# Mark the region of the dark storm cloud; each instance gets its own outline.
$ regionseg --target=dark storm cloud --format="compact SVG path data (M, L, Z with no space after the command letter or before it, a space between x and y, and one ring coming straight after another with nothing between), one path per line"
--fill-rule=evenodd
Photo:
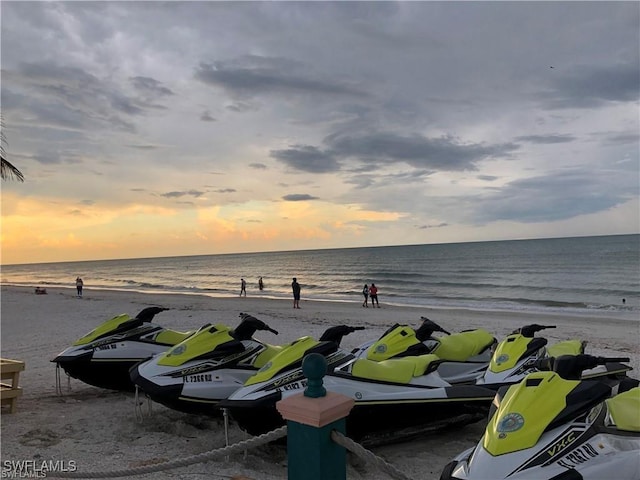
M39 163L44 164L60 164L62 161L58 153L49 152L48 153L38 154L33 155L33 159Z
M312 173L326 173L338 171L341 167L332 155L322 151L313 146L298 145L294 145L291 149L270 151L270 156L297 170Z
M126 145L130 148L141 150L154 150L159 148L161 148L155 145Z
M368 164L388 165L392 163L402 162L416 168L443 171L453 171L476 170L478 162L490 158L507 157L520 146L512 143L487 145L474 143L463 143L451 136L428 138L418 134L404 135L383 132L375 134L355 135L332 134L324 140L327 147L325 151L313 146L295 146L286 150L271 151L271 156L298 170L315 173L323 173L341 170L338 160L355 159ZM421 172L422 176L428 172Z
M296 94L311 94L315 93L337 95L348 95L363 96L362 92L351 86L328 79L319 79L317 74L308 70L302 63L282 58L265 57L253 55L248 55L231 61L219 61L211 64L201 63L196 70L195 77L206 84L220 87L234 95L249 96L265 93Z
M421 225L417 227L420 229L425 229L440 228L445 227L449 225L448 223L443 222L435 225Z
M290 194L282 197L283 200L288 201L294 202L301 201L316 200L319 198L308 194Z
M254 112L259 110L259 105L255 103L247 102L235 102L224 107L228 110L238 113Z
M452 136L445 136L437 138L429 138L418 134L406 135L400 135L393 133L383 132L375 134L354 136L335 134L328 137L326 141L332 153L341 158L357 158L368 163L384 163L403 162L417 168L431 168L437 170L453 171L476 170L476 164L483 159L505 157L518 149L519 145L510 143L489 145L473 143L463 143Z
M168 88L162 86L162 83L150 77L137 76L130 79L134 87L138 90L145 95L156 97L175 95L173 94L175 93Z
M640 133L635 132L631 133L627 133L613 134L607 136L605 142L607 144L613 145L636 144L640 143Z
M483 198L473 197L467 206L472 209L474 222L488 222L502 220L509 220L527 223L565 220L576 216L603 211L621 204L638 195L639 186L637 180L628 178L623 172L609 171L596 172L577 169L518 180L509 183L495 193Z
M479 175L475 177L478 178L480 180L491 182L497 180L499 177L491 175Z
M15 81L14 86L3 90L3 102L7 99L6 107L21 110L25 116L35 118L35 123L52 127L86 130L92 128L104 128L135 132L135 126L128 118L141 116L152 110L165 109L162 105L152 103L157 96L173 95L171 91L161 86L160 82L148 77L134 77L130 79L138 96L128 95L124 89L109 80L102 79L78 67L60 65L50 61L35 63L19 63L14 70L3 70L3 74Z
M601 66L578 66L565 71L561 67L553 70L558 74L550 80L552 90L541 94L544 105L547 109L580 108L593 108L608 102L637 102L640 97L640 65L637 59L632 63L624 63Z
M207 122L215 122L216 120L210 113L209 111L206 111L202 113L200 117L200 120Z
M527 142L537 144L551 144L566 143L574 141L576 137L569 135L555 135L552 134L548 135L541 135L519 136L515 138L516 141L523 142Z
M190 190L188 191L174 191L160 194L160 196L167 198L179 198L185 196L192 196L197 198L203 195L204 195L205 192L194 190Z
M15 82L12 90L3 88L3 99L9 99L9 108L22 112L23 116L32 118L32 124L61 128L86 129L92 127L98 127L128 131L135 131L134 125L119 114L128 116L141 114L143 110L136 104L135 100L115 90L108 84L79 68L62 66L47 62L42 63L21 63L17 68L5 73ZM12 101L12 97L23 102Z

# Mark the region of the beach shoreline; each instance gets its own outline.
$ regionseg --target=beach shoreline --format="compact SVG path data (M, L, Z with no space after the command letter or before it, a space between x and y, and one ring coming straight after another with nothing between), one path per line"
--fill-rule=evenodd
M583 317L569 315L422 307L399 307L381 303L381 309L363 308L359 303L301 300L301 310L292 309L292 300L277 300L251 296L222 298L199 295L145 293L125 291L85 289L84 298L77 298L73 288L47 287L47 295L35 295L34 288L3 285L1 289L0 325L2 357L24 361L27 369L20 375L23 391L16 413L1 415L2 460L56 459L77 462L78 471L115 470L150 462L178 458L225 446L221 420L185 414L154 404L151 416L141 423L134 418L134 395L98 389L71 378L67 392L67 380L63 377L64 395L58 396L55 389L55 366L50 360L74 341L109 318L121 313L135 314L147 306L159 305L170 309L157 315L154 322L166 327L184 331L198 328L207 323L224 323L235 327L240 312L250 313L280 332L278 336L262 331L258 337L270 343L285 344L307 334L317 339L326 328L340 324L366 327L344 338L343 347L350 348L377 337L395 323L418 326L421 316L429 317L451 332L474 328L484 328L499 338L528 323L552 324L557 328L542 332L549 342L571 338L586 340L588 354L631 357L632 376L637 378L640 367L640 323L602 312L598 315ZM443 466L457 453L476 444L484 426L480 423L405 443L374 448L375 452L412 478L437 479ZM198 479L211 478L211 471L221 476L243 475L252 479L286 478L286 454L282 447L269 445L248 451L246 458L241 455L146 476L152 478ZM349 456L348 479L389 479L387 474L373 470L355 457ZM232 443L246 438L245 434L232 424L230 439Z

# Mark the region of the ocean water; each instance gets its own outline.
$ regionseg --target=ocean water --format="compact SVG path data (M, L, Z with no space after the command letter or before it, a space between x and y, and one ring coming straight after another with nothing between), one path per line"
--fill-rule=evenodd
M247 280L247 295L274 298L290 298L292 276L302 285L302 299L362 302L362 285L375 283L379 290L379 300L384 304L521 311L585 313L604 309L628 318L640 318L640 235L608 236L358 248L194 256L18 265L2 265L1 280L3 284L38 286L63 286L74 288L76 275L83 278L87 295L92 288L207 295L228 297L240 294L240 278ZM259 292L257 284L261 275L266 288Z

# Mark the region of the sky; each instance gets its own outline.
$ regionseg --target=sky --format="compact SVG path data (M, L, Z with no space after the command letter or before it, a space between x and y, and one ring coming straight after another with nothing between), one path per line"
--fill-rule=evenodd
M1 6L1 103L7 158L24 173L25 182L2 181L1 234L3 264L433 243L640 233L640 2L78 2L3 2Z

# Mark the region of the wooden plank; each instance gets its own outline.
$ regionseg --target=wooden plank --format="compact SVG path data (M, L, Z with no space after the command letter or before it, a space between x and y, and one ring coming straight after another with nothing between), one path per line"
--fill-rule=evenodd
M11 389L6 389L2 388L1 390L0 388L0 399L3 400L8 399L12 399L21 396L23 392L21 388L14 389L10 388Z
M0 358L0 374L4 375L6 373L10 373L23 371L25 368L25 363L21 361L12 360L10 359Z
M0 358L0 380L10 380L12 383L0 383L0 405L9 405L9 413L15 413L17 406L17 399L23 394L22 389L18 386L19 382L19 375L21 371L25 370L25 362L2 358Z

